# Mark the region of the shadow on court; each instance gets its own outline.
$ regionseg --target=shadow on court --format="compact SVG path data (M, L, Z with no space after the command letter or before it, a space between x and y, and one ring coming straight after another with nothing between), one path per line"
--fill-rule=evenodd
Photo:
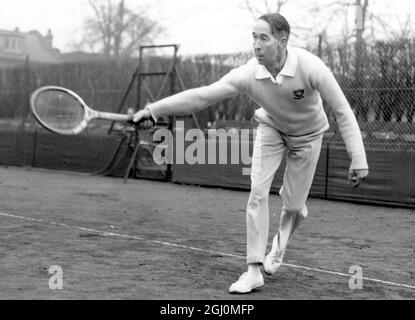
M265 277L265 286L249 295L228 295L228 287L245 269L245 207L249 193L141 180L129 180L127 184L122 184L122 179L93 176L76 173L12 167L0 169L0 258L2 262L0 277L0 299L214 299L415 299L415 290L405 286L415 286L413 232L415 225L415 210L367 206L314 199L308 199L310 217L302 224L290 243L285 262L290 266L282 266L277 274ZM362 289L349 289L349 268L353 266L361 266L364 276ZM270 199L271 238L278 225L281 200L273 194ZM54 274L49 273L49 268L55 265L62 267L63 288L54 290L49 288L49 280ZM326 271L334 271L341 274L331 274ZM392 282L387 284L376 280Z

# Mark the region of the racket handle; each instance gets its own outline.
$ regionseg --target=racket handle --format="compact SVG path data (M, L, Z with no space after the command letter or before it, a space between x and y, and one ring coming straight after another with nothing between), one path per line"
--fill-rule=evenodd
M151 121L153 127L155 124L155 122L153 118L151 117L147 119L146 118L142 118L140 121L136 122L135 122L132 120L128 120L127 123L136 127L138 127L142 124L147 121Z
M91 118L105 119L108 120L117 121L122 122L129 121L133 118L131 117L133 116L125 114L121 114L105 112L99 112L94 110L90 110Z

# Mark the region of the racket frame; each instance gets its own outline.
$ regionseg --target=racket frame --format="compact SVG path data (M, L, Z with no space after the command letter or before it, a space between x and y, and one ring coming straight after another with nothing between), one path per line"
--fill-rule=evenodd
M106 112L102 112L91 109L83 100L80 96L71 90L63 87L57 86L43 86L34 91L31 95L30 100L30 104L31 110L37 121L45 128L50 131L54 133L65 135L76 135L85 129L90 121L94 119L102 119L107 120L124 122L125 121L131 121L133 117L130 115L121 114ZM39 94L43 92L49 90L62 91L74 97L80 104L84 108L85 114L83 119L78 126L71 130L65 130L53 129L37 115L35 108L35 101Z

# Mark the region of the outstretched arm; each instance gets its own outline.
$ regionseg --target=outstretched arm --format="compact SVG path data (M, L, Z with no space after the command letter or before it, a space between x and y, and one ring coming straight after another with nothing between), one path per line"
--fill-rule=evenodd
M152 116L155 121L161 116L180 115L184 115L203 110L219 101L229 97L237 95L239 92L237 87L231 82L222 79L208 86L206 86L187 90L158 101L151 104L147 105L145 109L138 112L134 115L133 121L138 122L143 119L148 119Z

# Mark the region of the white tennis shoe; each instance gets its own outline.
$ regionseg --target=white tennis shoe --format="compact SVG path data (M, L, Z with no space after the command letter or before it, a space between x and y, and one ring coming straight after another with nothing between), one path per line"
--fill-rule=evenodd
M231 293L248 293L252 291L254 289L260 287L264 285L264 281L263 277L261 273L258 273L258 275L252 275L251 273L245 272L240 276L239 280L231 285L229 291Z
M278 234L274 237L273 241L272 248L270 252L266 257L264 263L264 270L266 274L271 275L275 273L281 265L282 263L285 252L285 248L284 250L280 250L279 247L279 234Z

